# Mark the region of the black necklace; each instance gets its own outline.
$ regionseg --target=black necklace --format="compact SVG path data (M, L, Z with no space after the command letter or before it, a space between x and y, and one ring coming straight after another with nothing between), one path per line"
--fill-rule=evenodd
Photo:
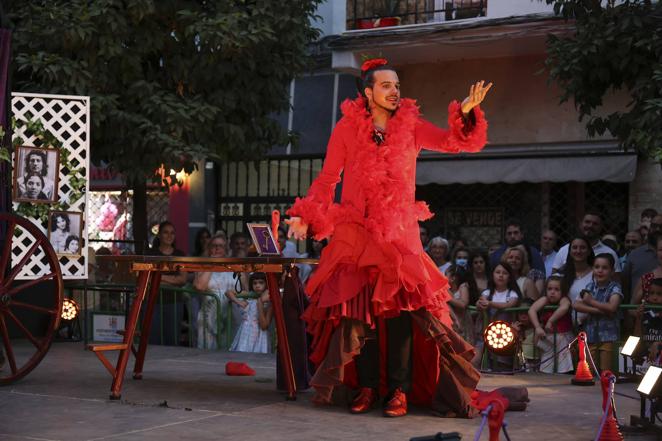
M383 131L375 127L374 129L373 127L372 140L377 144L375 145L379 146L385 142L386 138L386 133Z

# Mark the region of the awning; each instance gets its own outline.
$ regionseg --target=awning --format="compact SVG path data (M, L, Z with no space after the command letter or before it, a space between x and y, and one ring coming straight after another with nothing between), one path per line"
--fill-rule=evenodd
M420 160L417 166L416 185L437 184L468 184L479 183L484 184L529 182L533 183L577 181L581 182L604 181L617 183L630 182L635 178L638 157L634 154L622 154L607 155L507 158L488 158L452 157L446 154L441 158L432 158Z

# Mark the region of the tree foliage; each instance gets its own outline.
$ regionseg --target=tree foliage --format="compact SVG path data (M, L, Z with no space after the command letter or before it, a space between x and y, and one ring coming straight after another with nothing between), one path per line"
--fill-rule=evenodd
M288 108L288 82L308 67L307 45L319 35L310 23L319 0L27 0L13 3L10 13L14 27L14 91L91 95L92 149L93 159L107 161L129 179L149 177L162 163L167 170L193 169L193 159L252 157L263 153L274 145L289 142L289 137L270 116Z
M555 13L575 22L575 34L570 36L550 36L548 40L548 58L546 63L550 73L550 78L558 83L563 91L561 98L562 102L573 98L581 120L588 117L586 125L590 137L608 132L619 140L624 148L636 150L645 156L662 159L662 3L645 0L602 1L598 0L545 0L549 4L553 4ZM604 96L614 91L625 91L631 99L626 107L607 115L598 115Z

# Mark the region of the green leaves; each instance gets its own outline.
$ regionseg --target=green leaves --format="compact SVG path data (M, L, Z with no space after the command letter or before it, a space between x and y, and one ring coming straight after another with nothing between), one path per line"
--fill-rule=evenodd
M163 163L167 170L191 167L194 160L205 158L254 158L279 143L287 142L288 138L270 116L288 108L288 87L291 80L311 66L306 46L319 35L310 23L320 0L249 1L219 0L201 2L192 0L136 0L128 3L120 0L71 0L43 2L17 2L11 7L14 24L15 88L21 91L84 95L91 96L92 139L91 146L93 161L106 160L129 180L150 177Z
M623 2L588 0L545 0L549 4L554 4L555 14L575 19L576 33L570 37L549 36L547 44L548 58L546 62L550 78L562 88L561 101L574 100L580 120L589 117L586 125L589 136L601 135L607 132L618 139L624 148L633 149L646 156L662 159L662 123L662 32L658 22L662 12L662 3L643 0L632 0ZM604 96L616 91L625 91L632 101L625 107L605 117L599 115Z

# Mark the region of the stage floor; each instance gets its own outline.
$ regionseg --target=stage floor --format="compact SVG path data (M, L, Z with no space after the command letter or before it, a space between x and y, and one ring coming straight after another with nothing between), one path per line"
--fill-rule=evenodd
M286 402L283 395L275 390L275 355L265 355L204 351L185 348L152 346L148 348L143 381L134 381L129 377L125 380L121 402L107 400L112 378L92 353L84 351L82 343L60 343L54 344L42 363L23 380L9 386L0 387L0 440L235 440L402 440L443 432L459 431L465 440L472 440L480 420L444 419L432 416L423 409L412 409L410 415L396 419L383 418L378 410L362 415L350 415L341 407L315 407L310 402L313 393L301 392L297 401ZM589 387L571 386L567 375L519 374L514 376L484 375L479 386L487 391L500 386L516 385L528 387L531 402L526 412L510 412L505 416L512 441L593 440L601 415L601 394L599 386ZM231 360L246 362L257 371L256 377L229 377L224 374L224 363ZM629 415L638 414L639 400L616 395L616 404L620 422L629 422ZM617 384L616 391L636 398L635 384ZM652 436L630 435L625 439L652 440ZM127 371L131 371L134 362L131 358ZM482 439L487 440L487 430Z

